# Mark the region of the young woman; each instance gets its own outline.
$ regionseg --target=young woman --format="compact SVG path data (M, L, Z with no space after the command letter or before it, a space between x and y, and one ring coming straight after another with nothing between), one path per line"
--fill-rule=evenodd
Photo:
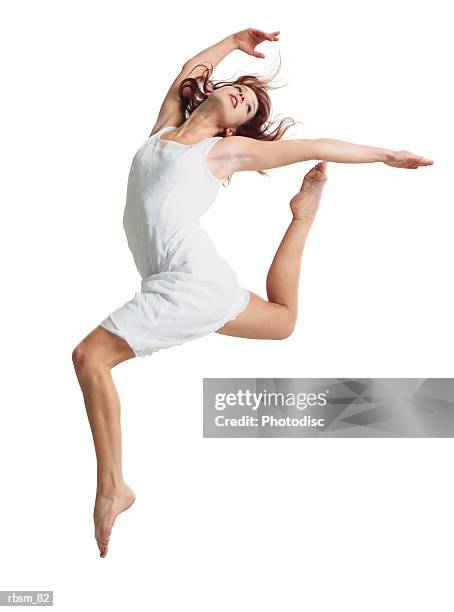
M383 162L389 166L414 169L434 162L406 151L395 151L329 139L281 139L290 125L284 118L275 130L268 130L271 104L267 91L272 88L269 81L245 74L235 81L213 83L207 75L229 53L236 49L259 58L265 57L254 49L262 41L279 41L279 31L268 34L255 29L248 29L229 36L187 61L169 89L150 135L134 156L128 181L124 226L130 248L142 280L140 293L109 315L77 345L72 354L76 374L81 387L95 446L97 461L97 488L94 511L95 535L102 558L106 556L111 529L117 516L134 503L135 495L123 479L121 453L120 403L111 374L113 366L136 356L144 357L162 349L201 337L211 332L246 338L285 339L293 332L297 316L298 288L303 249L327 179L326 161L349 163ZM236 274L216 250L210 239L200 226L199 219L213 203L221 183L235 172L271 169L307 160L322 160L305 175L300 191L290 201L292 220L275 255L267 277L267 300L239 286ZM211 63L210 70L202 62Z

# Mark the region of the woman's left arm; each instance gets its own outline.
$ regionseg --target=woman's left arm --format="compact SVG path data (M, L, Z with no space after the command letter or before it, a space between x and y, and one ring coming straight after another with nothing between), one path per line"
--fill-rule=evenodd
M265 170L284 166L308 160L322 160L343 163L361 163L382 162L388 165L403 168L416 168L420 166L432 165L433 161L407 151L396 151L389 149L356 144L339 140L326 138L314 139L283 139L275 141L264 141L242 136L233 136L223 139L223 154L228 166L229 172L249 170Z

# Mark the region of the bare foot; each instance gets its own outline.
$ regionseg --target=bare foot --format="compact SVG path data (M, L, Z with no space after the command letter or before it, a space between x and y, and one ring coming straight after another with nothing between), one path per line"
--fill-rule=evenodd
M129 508L135 502L135 495L131 488L125 484L117 490L108 494L97 493L93 515L95 528L95 536L100 552L100 556L104 557L107 555L110 536L113 525L118 515Z
M300 191L290 200L290 206L294 219L302 220L312 225L319 205L323 189L328 177L326 173L327 162L323 161L312 168L305 176Z

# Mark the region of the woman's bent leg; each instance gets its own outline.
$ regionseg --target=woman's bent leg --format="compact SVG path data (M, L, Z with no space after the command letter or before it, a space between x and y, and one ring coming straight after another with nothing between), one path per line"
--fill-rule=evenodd
M74 349L72 356L74 366L81 389L94 442L97 462L97 487L94 513L95 525L95 534L102 557L106 556L111 529L117 515L128 508L135 501L134 493L124 481L122 469L121 431L120 414L120 401L112 378L111 367L135 356L133 351L123 339L98 326Z
M257 339L284 339L290 336L295 326L297 317L299 280L302 256L306 239L309 231L309 226L304 222L297 220L293 220L286 231L277 251L267 275L266 286L268 301L251 291L249 303L245 310L232 321L227 322L217 333L241 337Z
M222 334L240 337L260 339L283 339L291 335L296 323L298 308L300 272L303 252L307 237L318 209L323 187L327 179L326 170L326 162L320 162L306 174L300 191L293 197L290 203L293 218L282 239L267 275L266 286L268 301L250 291L250 301L246 309L235 318L216 331Z

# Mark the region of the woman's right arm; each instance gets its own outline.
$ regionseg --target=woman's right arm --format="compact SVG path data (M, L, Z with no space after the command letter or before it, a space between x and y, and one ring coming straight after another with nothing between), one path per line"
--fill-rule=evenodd
M253 171L270 169L308 160L321 160L342 163L360 163L383 162L389 165L406 168L414 168L425 165L431 165L433 161L406 151L395 151L388 149L355 144L339 140L323 138L319 139L293 139L273 141L262 141L251 138L239 136L234 136L226 139L225 153L229 158L231 172L236 171L249 170Z
M254 49L256 46L265 41L271 41L275 42L279 40L279 30L269 34L258 29L247 28L226 37L187 60L182 67L180 73L173 81L163 101L155 124L151 131L151 136L166 125L179 126L186 120L181 107L181 102L178 91L182 81L188 77L195 78L200 77L205 71L208 64L214 69L225 57L237 49L256 57L266 57Z

